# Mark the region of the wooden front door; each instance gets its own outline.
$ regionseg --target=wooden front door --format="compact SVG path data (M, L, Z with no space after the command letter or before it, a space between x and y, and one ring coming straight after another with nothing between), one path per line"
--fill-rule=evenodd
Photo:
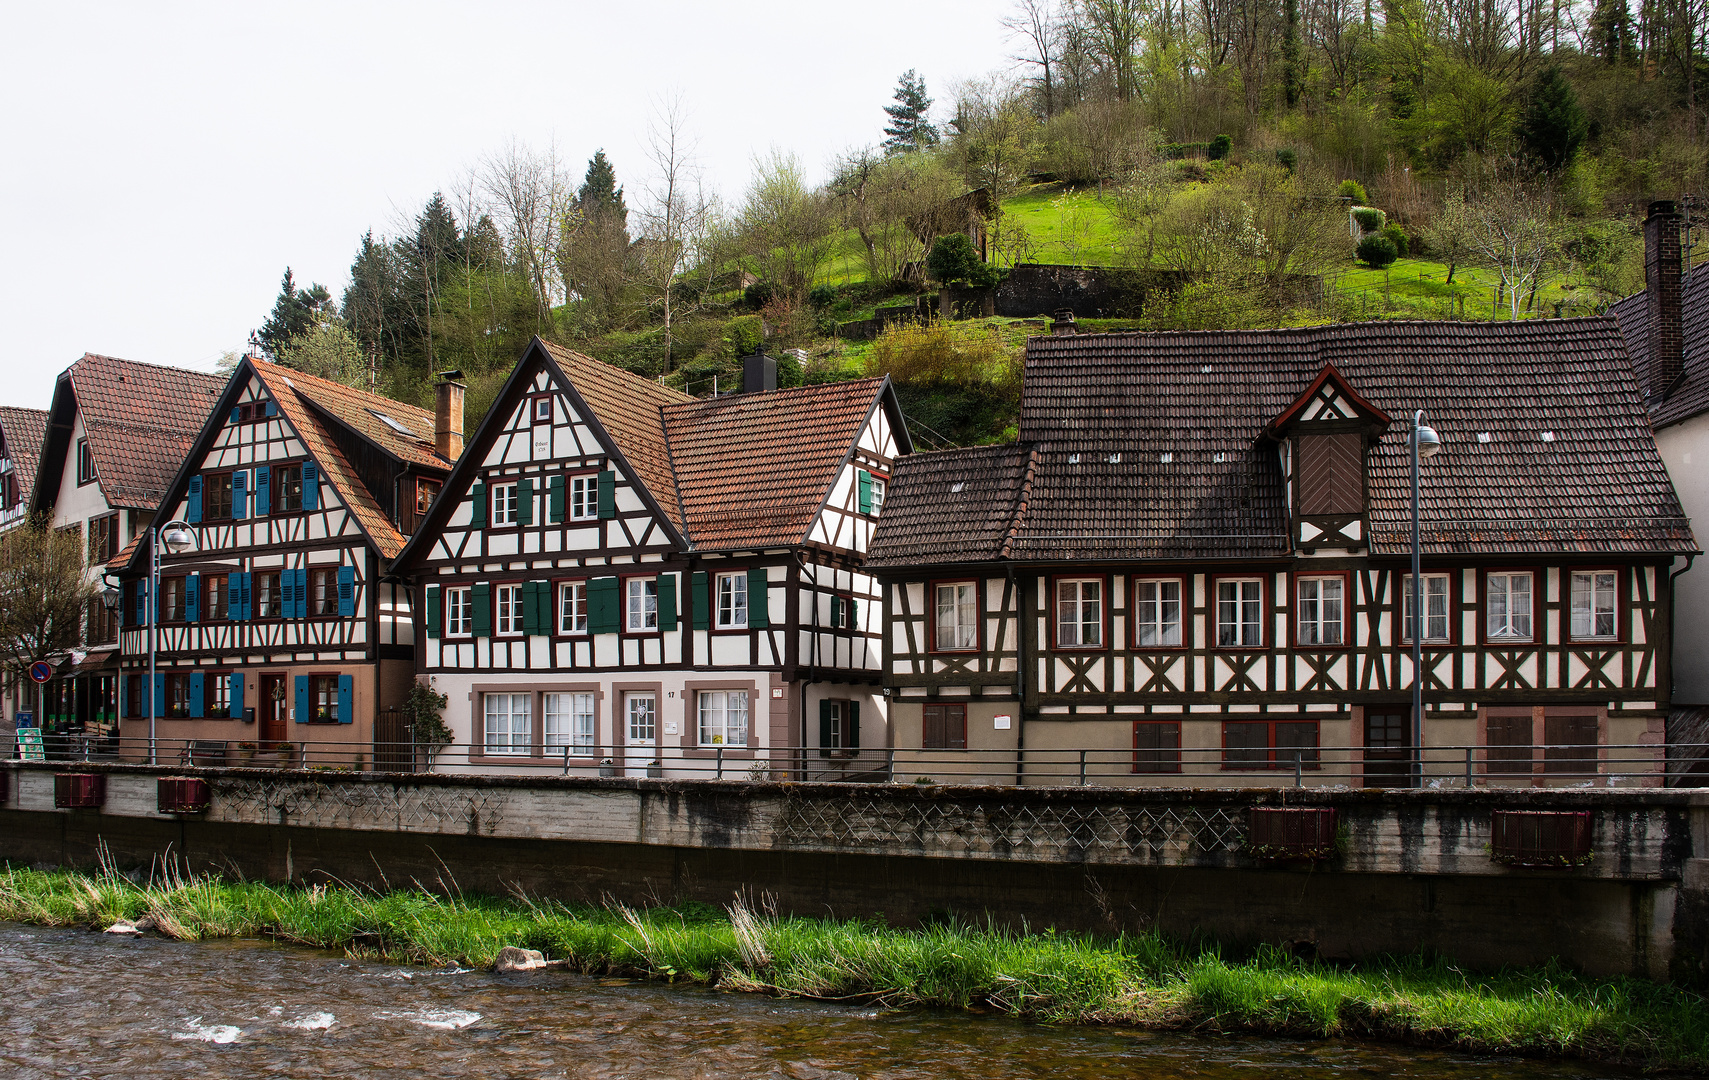
M1364 727L1364 784L1368 787L1409 786L1411 772L1409 752L1412 707L1408 706L1374 706L1366 708Z
M287 718L288 697L285 684L286 676L280 673L262 674L259 688L260 698L258 703L259 721L259 740L268 743L284 741L288 735Z

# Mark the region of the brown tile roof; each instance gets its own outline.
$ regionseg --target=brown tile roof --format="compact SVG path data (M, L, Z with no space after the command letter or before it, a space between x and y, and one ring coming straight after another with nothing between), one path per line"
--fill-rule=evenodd
M536 338L566 376L669 519L680 532L683 526L661 411L664 407L695 401L692 397L653 381Z
M1037 451L1025 444L1005 444L914 455L897 461L868 557L868 565L879 566L916 562L992 562L1007 554L1015 530L1025 513L1025 498Z
M367 488L328 429L325 414L331 414L357 430L360 435L407 462L448 470L452 463L432 452L433 414L380 396L265 362L255 362L252 368L346 504L383 558L396 558L406 540ZM413 431L424 431L429 442L425 447L417 440L403 437L372 415L376 412L391 416Z
M1648 419L1614 319L1601 318L1493 324L1388 322L1263 331L1033 337L1027 351L1020 436L1038 450L1038 467L1011 550L1022 560L1249 558L1290 553L1285 495L1276 446L1261 433L1330 363L1374 406L1398 418L1372 449L1370 550L1376 555L1409 551L1410 487L1405 418L1420 407L1443 437L1444 451L1426 465L1422 509L1424 547L1433 554L1561 552L1685 552L1697 548L1650 434ZM918 541L880 530L888 564L936 559L933 532ZM930 468L930 454L899 463L885 518L907 519L911 471Z
M1709 267L1700 267L1687 275L1683 291L1684 379L1674 391L1661 401L1651 403L1652 421L1657 428L1680 422L1709 411ZM1647 392L1650 351L1647 291L1641 291L1616 303L1608 311L1618 321L1634 366L1638 385Z
M66 374L82 417L100 488L109 505L151 510L159 503L218 399L226 381L223 376L124 360L88 353L70 366ZM53 441L50 465L75 468L68 430ZM54 424L70 423L70 416L59 417L56 399Z
M881 377L762 393L736 394L666 406L663 413L685 530L698 550L713 550L790 545L802 542L874 404L885 380Z
M106 565L106 569L112 572L117 573L125 569L130 562L137 548L141 544L146 531L139 531Z
M35 481L49 414L46 410L0 406L0 432L3 432L5 452L12 462L18 485L21 501L29 503Z

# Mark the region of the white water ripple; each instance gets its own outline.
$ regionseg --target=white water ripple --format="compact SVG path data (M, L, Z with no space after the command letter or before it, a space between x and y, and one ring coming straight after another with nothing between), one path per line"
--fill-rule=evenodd
M387 1020L403 1020L431 1029L448 1031L461 1029L474 1023L482 1018L480 1013L466 1010L430 1008L400 1012L382 1011L374 1014L376 1019Z
M292 1029L305 1031L328 1030L335 1022L335 1018L332 1014L325 1012L318 1012L309 1014L284 1022L282 1026Z
M184 1022L189 1030L173 1033L172 1038L176 1041L200 1041L222 1045L234 1042L242 1033L240 1028L230 1025L202 1025L202 1017L187 1018Z

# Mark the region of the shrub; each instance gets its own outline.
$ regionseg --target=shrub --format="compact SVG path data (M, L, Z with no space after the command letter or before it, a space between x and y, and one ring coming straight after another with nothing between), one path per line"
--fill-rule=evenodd
M1291 148L1284 148L1276 151L1276 161L1291 174L1297 170L1298 157L1297 152Z
M1357 259L1376 269L1386 268L1399 257L1395 243L1385 235L1378 234L1367 237L1360 241L1355 250Z
M729 350L729 355L740 357L750 355L759 349L763 343L763 327L761 315L744 315L732 319L726 324L723 334L723 339Z
M751 309L758 310L766 306L775 297L775 290L769 282L758 281L745 287L743 295L745 304Z
M1019 355L999 329L975 324L949 324L935 322L928 324L896 324L885 329L876 340L868 358L869 374L888 374L899 386L925 389L948 387L971 388L990 387L1003 394L1018 393L1020 373Z
M953 233L935 239L927 256L926 268L932 279L946 284L966 279L980 261L970 239L963 233Z
M1366 233L1373 233L1383 228L1386 222L1386 214L1380 209L1360 205L1353 208L1352 213L1355 220L1359 225L1362 231Z
M1210 160L1227 160L1231 154L1233 141L1230 135L1220 134L1211 140L1208 150L1208 156Z
M1399 225L1391 224L1381 230L1379 235L1388 239L1394 244L1398 257L1403 258L1408 256L1411 246L1408 236Z
M1341 182L1338 189L1338 195L1343 198L1351 199L1355 205L1364 205L1368 200L1367 193L1360 183L1350 178Z
M823 309L832 307L837 301L837 293L833 286L822 284L812 288L808 295L808 301L813 307Z

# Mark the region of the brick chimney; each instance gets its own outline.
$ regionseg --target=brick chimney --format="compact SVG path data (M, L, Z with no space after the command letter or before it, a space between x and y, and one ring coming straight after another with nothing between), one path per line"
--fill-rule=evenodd
M1076 318L1072 309L1059 309L1054 314L1050 329L1052 336L1072 336L1077 333Z
M1646 289L1649 336L1649 363L1646 393L1652 405L1664 399L1683 373L1683 348L1681 219L1673 201L1651 202L1644 228Z
M453 462L460 457L464 447L464 405L466 386L461 382L463 374L459 369L440 373L436 388L434 445L436 453Z

